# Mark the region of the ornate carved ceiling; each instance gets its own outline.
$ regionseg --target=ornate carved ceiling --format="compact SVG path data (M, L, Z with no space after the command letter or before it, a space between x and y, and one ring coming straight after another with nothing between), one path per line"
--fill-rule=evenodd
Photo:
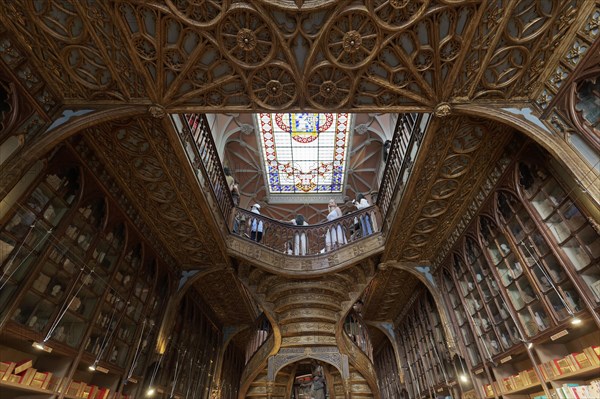
M384 260L401 260L431 262L462 216L467 210L478 190L495 165L506 145L513 135L510 128L494 122L469 118L448 117L434 121L435 125L430 127L430 132L425 138L422 151L419 156L420 162L413 168L412 175L404 200L398 207L387 238L396 245L388 245L384 254Z
M230 0L212 2L117 0L113 1L71 0L44 2L29 0L7 0L0 5L0 15L8 30L16 34L43 77L65 103L89 107L119 103L152 103L162 105L169 111L232 111L265 109L364 110L432 110L438 103L533 98L538 87L539 77L547 74L557 48L564 45L574 34L576 17L589 11L593 5L583 0L413 0L315 1L260 0L249 2Z
M575 0L275 0L194 2L182 0L149 1L139 0L62 0L58 1L6 0L0 3L0 65L27 95L33 111L23 123L25 134L51 121L62 108L95 109L137 104L167 112L246 113L261 110L296 110L368 112L432 112L441 103L491 103L537 99L558 59L564 55L583 17L588 17L597 1ZM107 123L85 130L86 139L174 259L183 268L195 269L227 263L204 202L191 189L183 167L159 121L145 117ZM456 116L435 120L403 199L389 230L384 260L432 261L472 201L512 136L508 129L482 120ZM375 281L364 313L376 321L396 318L418 282L406 272L391 270L379 274ZM352 191L367 191L378 163L379 139L368 133L357 140L377 139L365 147L363 160L357 162ZM242 131L228 150L230 162L252 174L259 163ZM219 318L235 321L234 302L226 302L223 308L213 307ZM197 286L210 303L232 287L208 288ZM247 197L260 200L260 189L248 178ZM273 216L280 219L307 209L275 209Z
M194 194L192 183L186 179L185 167L177 157L160 121L155 119L140 119L136 119L104 124L88 129L85 133L88 142L102 160L108 170L119 182L122 189L141 212L147 224L153 228L182 269L199 269L227 264L224 256L208 221L206 210L201 207L202 203Z

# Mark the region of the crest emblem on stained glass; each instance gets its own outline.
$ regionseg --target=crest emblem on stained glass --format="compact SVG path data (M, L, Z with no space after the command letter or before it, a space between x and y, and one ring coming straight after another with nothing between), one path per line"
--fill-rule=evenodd
M275 120L276 124L282 131L290 133L293 140L302 143L309 143L317 139L319 134L329 129L333 122L333 114L329 113L322 114L316 113L287 113L285 114L275 114Z
M339 114L327 113L320 114L308 113L264 114L258 114L261 133L261 143L270 193L286 194L291 193L340 193L343 187L350 119L349 114L343 113Z

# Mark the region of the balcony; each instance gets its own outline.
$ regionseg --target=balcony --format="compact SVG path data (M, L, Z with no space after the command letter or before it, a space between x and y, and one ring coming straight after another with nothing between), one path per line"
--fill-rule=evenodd
M390 219L395 213L395 205L408 178L428 120L428 115L401 115L397 122L394 137L390 144L376 204L365 209L350 212L333 221L305 226L297 226L291 222L276 220L235 206L227 184L219 155L205 116L196 114L183 115L173 115L172 119L192 167L196 172L199 184L206 191L210 207L217 208L222 219L222 233L232 256L260 259L263 264L278 269L283 268L291 272L301 272L323 270L353 262L383 251L384 234Z

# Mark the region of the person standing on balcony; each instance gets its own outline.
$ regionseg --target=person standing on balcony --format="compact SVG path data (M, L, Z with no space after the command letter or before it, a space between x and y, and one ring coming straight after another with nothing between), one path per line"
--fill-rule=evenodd
M250 237L253 241L260 242L262 238L263 234L263 222L253 217L251 225L251 237ZM260 208L261 208L259 204L255 203L251 208L251 212L260 215Z
M326 233L326 250L329 251L347 243L341 224L337 224L328 229ZM330 199L328 206L328 211L327 220L332 221L339 218L343 215L341 210L336 204L334 199Z
M373 233L373 231L370 214L366 213L360 216L360 225L363 238L364 237ZM362 193L359 193L355 201L353 201L354 204L359 211L368 207L371 206L367 200Z
M235 207L239 206L240 197L238 184L237 183L232 175L230 170L228 167L224 167L224 173L226 178L226 182L229 190L231 193L234 205Z

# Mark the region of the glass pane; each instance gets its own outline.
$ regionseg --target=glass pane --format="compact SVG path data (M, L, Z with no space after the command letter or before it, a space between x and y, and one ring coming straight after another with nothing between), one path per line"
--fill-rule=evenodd
M555 213L546 221L546 224L558 242L560 243L569 238L571 231L567 225L559 214Z
M565 243L562 247L565 253L571 261L575 268L579 270L583 268L589 264L591 260L585 250L581 246L579 242L573 237Z

